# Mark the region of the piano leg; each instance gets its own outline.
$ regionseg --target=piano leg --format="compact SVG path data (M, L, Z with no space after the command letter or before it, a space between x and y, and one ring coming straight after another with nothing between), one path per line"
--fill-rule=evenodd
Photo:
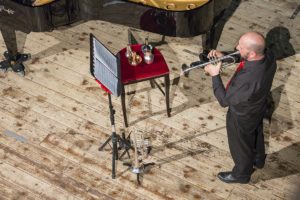
M5 43L11 60L15 60L15 56L16 57L18 53L17 44L16 33L14 29L7 29L1 28L1 32Z
M209 51L213 49L214 47L213 48L214 39L215 29L214 27L208 31L204 34L202 34L202 43L203 51Z
M4 28L0 28L5 43L7 48L7 52L4 52L4 56L6 60L0 62L0 72L5 73L10 66L14 72L15 72L22 77L25 75L24 68L22 62L27 61L30 59L30 54L20 54L18 53L17 44L16 33L14 29Z

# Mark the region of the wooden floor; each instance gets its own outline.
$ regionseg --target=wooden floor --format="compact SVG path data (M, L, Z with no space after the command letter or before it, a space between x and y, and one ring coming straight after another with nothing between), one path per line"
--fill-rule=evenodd
M200 69L192 71L189 80L180 74L182 64L198 60L197 54L202 51L201 36L185 39L166 37L162 43L162 36L141 31L130 30L139 43L147 36L150 42L160 42L158 49L162 52L169 67L171 80L170 99L172 109L171 118L167 118L164 97L157 88L151 89L149 81L130 86L125 89L132 92L126 97L129 128L124 127L120 98L113 98L113 105L116 111L116 125L118 133L142 130L151 138L152 147L151 158L143 161L156 162L155 166L148 167L141 177L141 185L136 185L136 175L121 163L128 161L127 156L121 161L117 162L116 179L111 179L111 151L109 147L102 152L97 151L111 133L107 95L93 79L89 72L89 33L93 33L106 47L114 53L125 47L128 41L128 27L97 21L80 22L48 33L31 33L27 35L24 52L32 54L31 60L25 63L26 75L24 79L10 71L0 75L0 199L52 199L69 200L82 199L86 200L99 199L220 199L295 199L300 185L300 14L294 19L290 19L298 5L295 0L244 0L239 4L234 13L230 13L235 6L231 7L218 25L219 40L217 50L231 50L236 46L241 35L249 31L258 31L281 46L282 51L294 52L294 54L285 54L277 61L278 67L272 89L273 106L275 110L270 120L265 119L265 144L268 155L265 168L255 171L249 184L227 184L220 181L216 176L218 172L231 170L234 164L229 151L225 122L226 108L221 108L213 95L211 78L204 75ZM227 83L238 65L232 65L222 74L223 84ZM274 31L286 29L292 37L274 37ZM28 140L27 144L7 134L6 130L16 134ZM1 36L0 52L4 52L6 48ZM19 41L24 41L26 35L18 32ZM163 80L158 80L159 84L163 85Z

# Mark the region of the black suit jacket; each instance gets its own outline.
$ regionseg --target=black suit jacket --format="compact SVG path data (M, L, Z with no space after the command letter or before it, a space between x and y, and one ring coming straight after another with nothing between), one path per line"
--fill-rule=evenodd
M217 75L212 77L214 93L219 103L223 107L229 106L231 111L237 115L244 116L252 116L265 109L267 96L270 91L277 66L276 61L272 53L269 49L265 49L265 55L262 59L254 61L249 61L245 60L244 65L238 72L234 74L228 87L226 90L222 82L220 75ZM243 60L240 56L236 56L237 62L241 62ZM229 51L225 55L230 53Z

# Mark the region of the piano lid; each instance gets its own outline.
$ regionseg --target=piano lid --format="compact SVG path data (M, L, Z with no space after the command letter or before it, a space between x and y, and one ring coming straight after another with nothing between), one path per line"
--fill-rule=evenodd
M56 0L36 0L31 4L34 6L41 6L49 3L54 1Z
M124 1L129 1L135 3L141 4L147 6L160 9L172 11L183 11L190 10L201 7L202 6L209 2L211 0L126 0ZM25 0L26 3L26 1L33 6L42 6L57 0Z
M166 10L173 11L182 11L191 10L202 6L210 1L211 0L127 0L136 3L138 3L149 6Z

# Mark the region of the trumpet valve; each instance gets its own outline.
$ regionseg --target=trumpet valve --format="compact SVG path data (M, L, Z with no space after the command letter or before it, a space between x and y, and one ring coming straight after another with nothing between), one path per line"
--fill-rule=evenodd
M218 59L214 56L213 56L209 58L210 63L211 61L215 61L212 63L215 65L217 65L216 59Z

